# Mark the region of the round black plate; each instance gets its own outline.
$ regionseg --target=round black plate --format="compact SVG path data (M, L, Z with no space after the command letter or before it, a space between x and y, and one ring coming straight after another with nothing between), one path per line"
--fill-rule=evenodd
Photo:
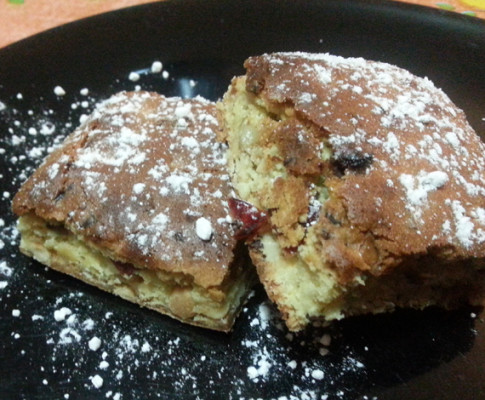
M243 73L244 58L265 52L299 50L361 57L393 63L432 80L465 110L476 131L485 138L485 24L481 21L456 14L393 2L373 1L341 1L186 0L155 3L101 15L51 30L0 50L0 336L0 399L353 399L429 399L470 400L485 398L485 329L478 309L466 308L450 312L434 309L419 311L400 310L390 315L358 317L325 327L315 327L297 335L289 335L259 287L229 334L221 334L190 327L110 296L73 279L51 271L19 254L10 201L18 187L51 147L73 129L82 114L91 111L95 102L123 89L143 88L158 91L166 95L201 96L216 100L224 93L232 76ZM154 60L163 62L165 74L149 71ZM128 77L135 70L141 77L136 83ZM60 85L66 93L60 97L53 92ZM94 338L100 338L100 348L96 348Z

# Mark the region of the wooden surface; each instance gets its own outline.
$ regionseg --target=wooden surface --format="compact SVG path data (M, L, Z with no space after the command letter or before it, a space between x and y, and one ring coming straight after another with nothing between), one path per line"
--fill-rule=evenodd
M0 0L0 48L16 41L53 27L82 18L109 11L138 4L148 3L153 0L72 0L64 1L42 0ZM485 18L485 0L446 0L442 1L426 0L400 0L411 3L450 10L461 13L466 13L479 18Z

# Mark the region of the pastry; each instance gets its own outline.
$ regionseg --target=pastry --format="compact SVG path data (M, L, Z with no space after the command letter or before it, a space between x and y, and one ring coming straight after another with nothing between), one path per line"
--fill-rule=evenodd
M234 78L220 105L225 117L225 136L228 143L228 167L238 198L255 206L254 220L264 216L267 220L248 239L252 259L269 296L278 306L290 330L301 330L316 317L332 320L352 315L390 311L398 307L422 308L433 305L453 307L466 303L479 304L485 292L485 146L466 120L464 113L431 81L389 64L326 54L276 53L249 58L245 63L246 75Z
M21 234L21 251L42 263L123 298L193 325L224 331L229 330L253 282L253 271L245 260L245 248L234 239L227 201L232 192L224 156L225 146L215 139L220 129L218 112L214 104L201 98L186 100L165 97L154 93L140 91L119 93L99 104L91 115L55 150L23 185L13 200L13 211L20 216L18 227Z

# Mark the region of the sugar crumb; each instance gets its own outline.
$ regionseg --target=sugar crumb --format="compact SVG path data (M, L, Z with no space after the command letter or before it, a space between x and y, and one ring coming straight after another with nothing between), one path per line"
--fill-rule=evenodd
M154 61L151 66L151 72L154 73L158 73L162 72L163 66L162 62L158 61Z
M66 317L72 314L72 312L69 308L65 307L61 307L63 308L54 311L54 318L57 322L64 321Z
M137 82L140 78L140 74L136 72L130 72L129 76L128 77L129 80L133 82Z
M211 222L207 219L203 217L202 217L196 220L196 228L195 226L197 236L202 240L207 241L211 240L212 232L212 226Z
M54 91L54 93L58 96L63 96L67 93L66 92L63 88L64 87L59 86L55 86Z
M100 388L103 386L103 378L101 376L97 375L91 377L91 382L95 388L99 389Z
M91 338L88 343L89 349L93 351L97 351L101 346L101 341L98 337L94 336L96 337Z

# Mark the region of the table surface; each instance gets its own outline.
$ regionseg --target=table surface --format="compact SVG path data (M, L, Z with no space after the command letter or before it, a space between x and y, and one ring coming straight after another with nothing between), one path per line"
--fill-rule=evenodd
M152 0L79 0L73 1L31 0L2 0L0 6L0 48L17 41L47 29L82 18L125 7L151 2ZM469 14L476 17L485 19L485 0L446 0L442 1L430 0L403 0L407 2Z

